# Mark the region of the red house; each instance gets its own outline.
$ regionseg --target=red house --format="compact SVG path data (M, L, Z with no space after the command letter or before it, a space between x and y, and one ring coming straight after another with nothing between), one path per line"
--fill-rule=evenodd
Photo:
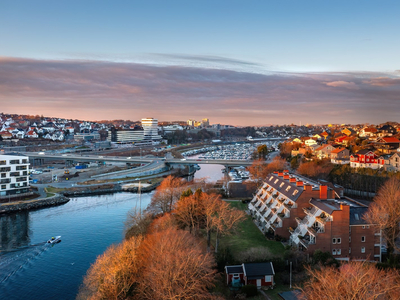
M355 154L354 154L350 156L350 166L354 168L368 168L377 169L382 167L383 166L377 155L375 155L375 153L370 150L366 149L362 150L361 150Z
M275 274L272 262L266 262L264 263L243 263L242 265L230 266L226 266L225 268L227 279L227 285L233 285L236 283L240 282L241 285L247 285L251 284L257 286L257 288L265 287L269 287L273 288L274 284L274 276Z

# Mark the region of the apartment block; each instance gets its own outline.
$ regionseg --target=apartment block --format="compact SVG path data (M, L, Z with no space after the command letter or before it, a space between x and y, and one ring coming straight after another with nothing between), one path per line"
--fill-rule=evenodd
M301 250L311 254L318 249L331 252L337 259L346 260L360 259L381 261L381 236L374 224L367 224L363 217L369 208L357 201L345 197L341 197L334 187L319 183L298 175L290 174L286 172L270 174L249 204L249 209L255 220L256 225L264 232L273 231L275 235L281 236L287 239L289 243L297 247Z
M28 157L24 156L0 155L0 196L5 196L23 193L28 192L29 188L29 161Z

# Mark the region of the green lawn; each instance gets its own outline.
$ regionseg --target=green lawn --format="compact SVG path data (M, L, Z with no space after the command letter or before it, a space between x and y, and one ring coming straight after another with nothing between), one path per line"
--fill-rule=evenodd
M253 222L251 216L246 215L246 219L239 227L237 231L233 234L229 236L225 236L221 238L220 243L221 248L224 247L229 247L233 255L234 255L250 248L257 247L264 247L268 248L271 254L278 256L282 255L284 251L284 247L280 242L272 241L267 240L264 235L257 227ZM239 209L243 210L247 209L247 204L244 204L240 201L229 202L230 205Z

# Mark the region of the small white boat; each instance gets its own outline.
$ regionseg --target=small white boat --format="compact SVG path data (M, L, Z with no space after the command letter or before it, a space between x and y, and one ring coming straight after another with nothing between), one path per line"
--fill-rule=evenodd
M61 242L61 236L55 236L57 237L53 237L46 242L50 244L54 244L60 242Z

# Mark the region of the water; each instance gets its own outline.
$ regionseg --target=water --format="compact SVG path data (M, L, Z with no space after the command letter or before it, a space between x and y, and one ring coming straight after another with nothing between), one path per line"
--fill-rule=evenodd
M224 175L223 176L222 170L225 167L223 165L205 164L200 164L198 165L202 168L194 173L194 179L206 178L206 181L213 182L223 179ZM191 156L190 159L196 159L201 155L197 155L195 156Z
M24 212L0 217L0 298L9 300L18 299L75 299L83 278L91 264L95 261L97 256L103 253L111 244L121 242L124 234L124 224L129 210L139 206L139 195L128 193L117 193L117 194L76 198L72 198L67 204L30 212ZM62 235L62 242L54 245L46 245L45 243L51 236ZM151 194L141 194L143 208L150 204Z

